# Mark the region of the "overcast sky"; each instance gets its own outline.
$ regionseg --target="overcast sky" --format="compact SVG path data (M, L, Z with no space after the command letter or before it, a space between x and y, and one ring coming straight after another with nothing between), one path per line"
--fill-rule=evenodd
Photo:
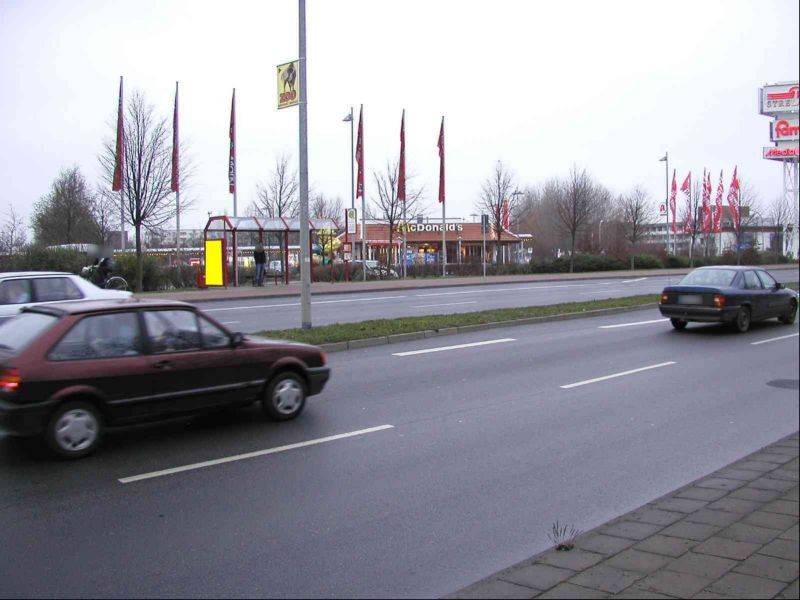
M680 177L711 168L715 187L720 168L725 170L726 189L734 164L766 204L782 193L781 164L761 159L762 146L769 145L769 118L758 115L757 90L761 84L798 79L798 0L708 1L512 1L472 2L436 0L371 1L308 0L309 177L312 188L350 203L350 128L342 119L352 106L364 105L367 196L374 194L372 172L398 157L401 110L406 109L407 165L415 186L425 186L429 215L437 215L438 158L436 144L441 116L446 116L448 216L470 218L482 183L499 159L513 171L519 189L567 173L572 163L584 168L616 194L642 183L656 203L665 195L664 151ZM104 137L113 135L119 76L124 75L126 91L141 90L162 116L171 119L175 81L180 81L181 137L198 168L186 195L196 199L197 208L181 220L184 227L202 227L209 212L233 214L233 202L227 186L228 130L232 87L237 90L239 212L255 197L256 184L265 180L278 155L298 156L298 108L276 110L274 65L297 58L297 1L291 0L250 2L37 0L0 0L0 216L11 206L26 218L62 168L77 165L92 183L99 181L98 155Z

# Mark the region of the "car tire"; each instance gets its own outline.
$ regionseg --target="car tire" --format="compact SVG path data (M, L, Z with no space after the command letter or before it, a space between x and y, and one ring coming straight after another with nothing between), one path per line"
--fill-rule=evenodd
M789 310L783 315L779 317L779 321L784 324L789 325L793 324L796 318L798 306L796 301L791 301Z
M273 377L268 384L261 402L263 411L268 418L275 421L286 421L296 418L303 410L307 394L306 384L301 376L291 371L284 371Z
M683 330L688 326L688 322L682 319L675 318L671 318L670 321L673 328L679 331Z
M751 322L751 314L749 309L745 307L741 307L737 313L735 319L734 324L738 332L745 333L749 330Z
M103 430L102 418L95 406L88 402L76 401L60 405L49 419L44 432L45 441L51 452L59 458L66 459L75 459L83 457L93 452L99 445Z

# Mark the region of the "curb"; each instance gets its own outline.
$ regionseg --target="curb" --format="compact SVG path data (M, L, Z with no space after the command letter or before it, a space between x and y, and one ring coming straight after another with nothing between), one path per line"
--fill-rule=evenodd
M635 311L655 307L658 303L647 303L632 306L602 309L537 317L530 317L514 320L486 323L413 332L324 344L318 345L322 350L329 353L351 350L435 337L481 331L504 327L561 321Z

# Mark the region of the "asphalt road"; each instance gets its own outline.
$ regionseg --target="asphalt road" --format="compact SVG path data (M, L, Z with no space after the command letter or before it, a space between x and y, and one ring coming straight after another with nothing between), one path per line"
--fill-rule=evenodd
M683 333L673 331L654 309L630 313L448 336L329 355L333 379L296 422L265 424L253 408L219 418L135 428L111 434L97 455L67 464L47 461L34 442L0 438L0 523L4 558L0 562L0 596L395 597L442 596L548 547L547 533L555 519L587 530L742 457L798 429L798 328L767 321L743 335L717 325L692 325ZM264 450L270 453L199 468L196 463ZM175 467L189 467L176 473L158 473Z
M444 288L399 290L380 292L316 295L312 297L312 322L314 326L376 319L469 312L500 308L521 307L659 293L667 285L677 283L681 276L659 276L606 279L569 280L552 282L530 282L511 284L462 286ZM300 298L285 298L197 302L196 305L233 330L248 333L297 327L301 325ZM777 280L783 282L797 281L798 275L797 269L783 269L772 272Z

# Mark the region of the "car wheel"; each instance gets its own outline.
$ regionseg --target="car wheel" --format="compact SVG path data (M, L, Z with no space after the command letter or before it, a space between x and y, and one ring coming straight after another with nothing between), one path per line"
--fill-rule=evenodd
M735 324L736 328L740 333L744 333L748 331L750 326L751 320L751 316L749 308L741 307L736 315Z
M789 308L785 314L779 317L779 321L784 324L789 325L793 324L795 321L798 307L796 301L792 301Z
M44 434L46 443L52 452L60 458L69 459L80 458L89 454L95 450L100 442L102 431L102 419L96 408L88 402L70 402L59 407L51 417L46 426Z
M305 383L301 376L293 372L286 371L275 376L269 383L262 401L262 408L265 414L272 420L281 421L289 420L298 416L303 410L307 393Z
M675 329L679 331L684 330L687 326L688 322L684 320L676 318L671 318L670 320L671 324Z

